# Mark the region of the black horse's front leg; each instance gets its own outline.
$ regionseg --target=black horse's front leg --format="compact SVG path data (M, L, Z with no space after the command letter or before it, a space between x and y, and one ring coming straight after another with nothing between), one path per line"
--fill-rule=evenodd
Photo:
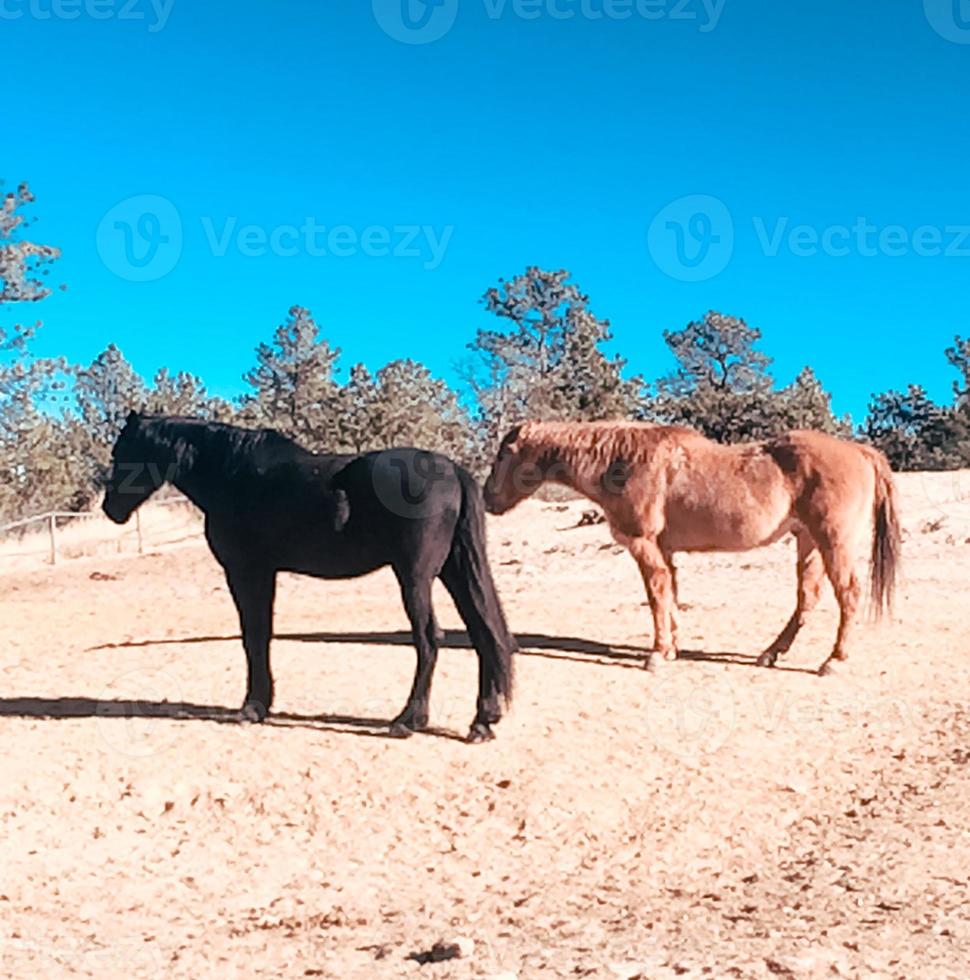
M269 649L272 627L276 577L274 572L263 569L233 568L227 570L228 584L239 614L248 667L247 694L240 713L242 721L261 722L267 717L273 701L273 684L269 659Z

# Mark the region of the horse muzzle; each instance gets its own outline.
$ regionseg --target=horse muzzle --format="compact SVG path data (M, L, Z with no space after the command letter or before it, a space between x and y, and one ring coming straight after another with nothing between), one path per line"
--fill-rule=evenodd
M106 495L102 505L102 511L113 523L121 525L127 522L131 515L131 510L127 509L120 505L116 497Z

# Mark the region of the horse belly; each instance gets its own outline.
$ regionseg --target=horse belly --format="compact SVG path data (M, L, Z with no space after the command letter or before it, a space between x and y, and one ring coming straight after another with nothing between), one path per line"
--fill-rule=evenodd
M370 561L342 562L335 561L331 556L312 555L314 556L293 556L288 560L279 561L279 570L324 579L350 579L365 575L378 569L387 563Z
M669 501L667 509L665 528L663 533L664 543L672 551L745 551L772 543L782 537L794 528L790 510L790 499L787 495L777 494L753 507L751 501L725 499L715 502Z
M323 544L311 535L303 542L290 544L277 558L279 567L284 570L326 579L345 579L365 575L389 563L388 555L376 553L373 548L361 547L356 543L342 541L336 536L327 536Z

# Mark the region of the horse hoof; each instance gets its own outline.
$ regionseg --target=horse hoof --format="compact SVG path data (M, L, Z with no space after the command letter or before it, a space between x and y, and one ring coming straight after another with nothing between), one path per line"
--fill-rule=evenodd
M495 739L495 734L489 725L475 721L471 727L466 738L467 744L478 744L493 740Z
M414 730L404 723L399 721L394 721L389 728L389 735L394 738L404 739L409 738L414 734Z
M770 652L765 652L760 655L756 661L757 667L770 668L775 666L777 659L777 655Z
M844 671L841 662L830 659L821 665L818 670L818 676L822 677L831 676L837 676Z
M268 715L268 711L262 703L251 701L244 704L239 713L239 721L242 723L250 723L254 724L263 722Z

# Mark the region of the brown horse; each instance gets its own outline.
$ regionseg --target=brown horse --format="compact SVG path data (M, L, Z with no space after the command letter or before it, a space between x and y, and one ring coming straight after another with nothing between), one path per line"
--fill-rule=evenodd
M890 609L901 544L895 492L888 460L873 448L811 431L794 431L769 441L733 446L720 446L691 429L621 421L575 423L530 421L513 428L503 441L485 487L485 503L491 513L503 514L548 481L566 484L602 507L616 541L630 550L643 576L654 619L654 652L645 665L655 667L660 659L676 659L676 587L672 558L673 552L743 551L773 543L791 531L797 540L797 605L790 621L757 661L769 667L790 648L809 611L816 605L826 573L833 586L842 613L834 649L819 671L823 676L847 658L849 637L863 593L855 567L863 545L871 537L870 565L871 595L877 614Z

